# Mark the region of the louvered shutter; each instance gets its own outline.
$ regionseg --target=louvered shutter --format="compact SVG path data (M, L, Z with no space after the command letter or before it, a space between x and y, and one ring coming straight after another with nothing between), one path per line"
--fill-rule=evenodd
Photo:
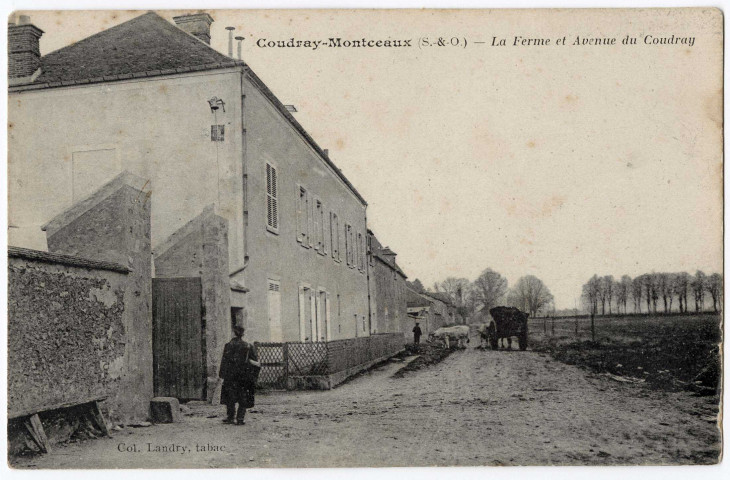
M267 194L267 226L271 229L278 230L278 186L277 171L275 167L267 163L266 168Z

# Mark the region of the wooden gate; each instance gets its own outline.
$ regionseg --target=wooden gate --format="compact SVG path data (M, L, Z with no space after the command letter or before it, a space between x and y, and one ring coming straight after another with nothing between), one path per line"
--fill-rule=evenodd
M155 396L168 396L186 400L199 399L204 400L206 396L206 357L205 326L202 309L202 291L200 278L153 278L152 286L153 300L153 354L154 392Z

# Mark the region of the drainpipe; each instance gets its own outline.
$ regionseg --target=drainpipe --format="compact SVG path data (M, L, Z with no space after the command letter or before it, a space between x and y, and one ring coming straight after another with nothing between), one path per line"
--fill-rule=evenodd
M242 126L242 165L243 187L243 202L244 224L243 240L244 260L244 266L238 271L242 271L247 267L249 262L248 245L249 218L248 205L248 181L247 142L245 112L246 114L245 100L246 96L244 90L244 73L242 70L241 83L241 104Z
M244 258L243 265L230 273L229 276L231 277L245 270L249 264L248 245L248 210L247 163L246 158L247 148L246 137L245 104L244 79L245 71L241 66L241 97L242 147L242 199L243 221L243 227L242 246Z

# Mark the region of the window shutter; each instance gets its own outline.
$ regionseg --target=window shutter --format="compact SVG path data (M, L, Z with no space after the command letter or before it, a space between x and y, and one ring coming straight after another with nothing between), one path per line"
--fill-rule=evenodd
M339 262L339 241L338 218L335 212L330 212L330 225L331 247L332 258Z
M301 185L297 184L297 241L304 245L306 240L306 191Z
M322 224L321 228L322 232L322 236L323 254L328 255L331 245L331 238L329 238L327 225L328 217L325 213L326 211L325 207L323 204L321 213L322 219Z
M306 198L307 206L307 228L306 233L307 245L311 248L313 245L313 235L314 231L313 226L313 211L314 207L311 195L307 192Z
M275 167L267 163L266 166L267 194L267 226L274 230L278 230L278 198L277 171Z

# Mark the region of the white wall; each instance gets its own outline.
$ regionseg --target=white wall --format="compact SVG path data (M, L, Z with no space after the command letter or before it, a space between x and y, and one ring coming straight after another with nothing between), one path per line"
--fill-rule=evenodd
M229 220L230 265L232 270L242 265L242 158L240 73L236 68L149 79L11 93L9 97L9 216L11 245L45 249L45 236L39 227L117 173L126 170L151 181L152 194L152 244L153 248L212 203L217 204L217 213ZM210 127L215 123L225 125L225 142L211 142ZM214 95L224 100L226 110L212 114L207 101Z

